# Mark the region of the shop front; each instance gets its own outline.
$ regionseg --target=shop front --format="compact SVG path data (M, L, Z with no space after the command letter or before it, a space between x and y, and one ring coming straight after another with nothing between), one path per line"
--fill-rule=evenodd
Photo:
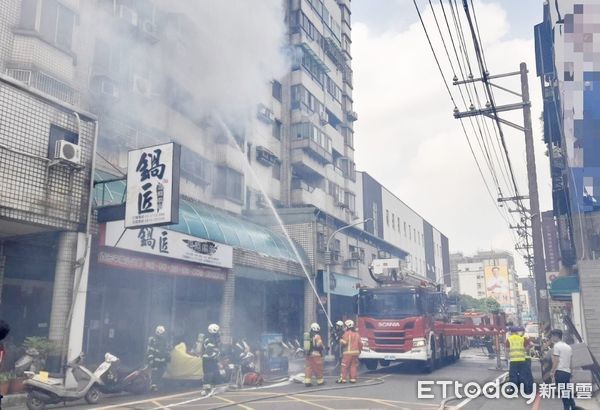
M322 290L322 301L325 308L327 308L327 303L331 303L331 319L333 323L339 320L355 319L355 300L354 296L358 293L358 288L359 280L358 278L331 272L330 279L328 282L326 272L318 271L317 280L320 285L318 290ZM325 314L319 308L319 322L322 327L327 326L327 322ZM330 302L327 298L329 284L331 285L330 290Z
M91 271L88 298L85 348L93 359L100 359L105 352L111 352L130 365L139 365L143 360L148 338L158 325L166 326L172 343L185 342L188 346L193 345L198 333L205 333L208 324L219 321L223 295L223 285L232 266L232 250L230 246L158 227L124 230L123 221L111 221L101 226L96 262Z

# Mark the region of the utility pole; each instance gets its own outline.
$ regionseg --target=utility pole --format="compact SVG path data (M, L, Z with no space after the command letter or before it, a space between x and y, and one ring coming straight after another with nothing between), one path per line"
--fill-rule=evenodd
M523 216L521 225L511 227L511 229L517 229L525 243L521 245L517 244L515 249L527 251L526 262L532 272L535 283L535 296L538 314L538 321L545 325L550 323L549 307L543 245L543 241L537 184L537 175L536 171L528 81L527 76L527 65L521 62L519 71L502 74L490 75L486 72L481 78L471 78L459 81L455 80L453 85L459 85L481 81L487 85L522 98L520 102L498 106L488 103L485 107L478 109L471 107L470 111L459 112L456 108L454 114L456 119L477 116L484 116L523 132L525 139L529 196L519 195L511 197L499 197L497 202L512 202L516 204L517 210L509 210L509 212L518 212ZM521 85L521 93L515 92L490 81L490 80L514 76L520 75ZM498 113L516 110L523 109L523 126L499 117ZM523 206L523 200L529 200L529 210Z
M550 323L549 305L545 267L541 221L541 214L539 206L539 201L533 137L528 79L527 75L528 71L526 65L523 61L520 65L521 91L523 106L523 112L524 128L528 182L530 201L530 218L531 226L534 263L533 268L536 287L536 295L538 311L538 320L546 325Z

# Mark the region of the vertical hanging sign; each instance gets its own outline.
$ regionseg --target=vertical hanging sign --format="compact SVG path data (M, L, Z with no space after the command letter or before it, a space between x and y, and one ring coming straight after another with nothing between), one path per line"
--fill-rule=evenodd
M127 196L125 216L125 228L177 224L179 217L179 193L180 159L181 146L175 143L168 143L129 151L128 156L127 189Z

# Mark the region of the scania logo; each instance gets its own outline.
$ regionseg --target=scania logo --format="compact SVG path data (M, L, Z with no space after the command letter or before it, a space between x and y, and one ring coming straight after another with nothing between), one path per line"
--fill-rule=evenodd
M399 327L400 325L400 323L398 322L378 322L378 327Z

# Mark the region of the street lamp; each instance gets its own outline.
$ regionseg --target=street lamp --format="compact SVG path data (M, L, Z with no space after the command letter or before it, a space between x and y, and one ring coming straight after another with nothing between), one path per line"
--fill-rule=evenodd
M334 231L329 237L326 243L326 252L327 258L326 262L327 288L327 313L328 327L329 353L326 359L330 358L332 357L331 352L331 333L333 325L331 317L331 277L330 268L332 260L329 246L331 241L336 234L348 228L373 220L373 218L368 218L363 220L359 220L353 223L344 226Z

